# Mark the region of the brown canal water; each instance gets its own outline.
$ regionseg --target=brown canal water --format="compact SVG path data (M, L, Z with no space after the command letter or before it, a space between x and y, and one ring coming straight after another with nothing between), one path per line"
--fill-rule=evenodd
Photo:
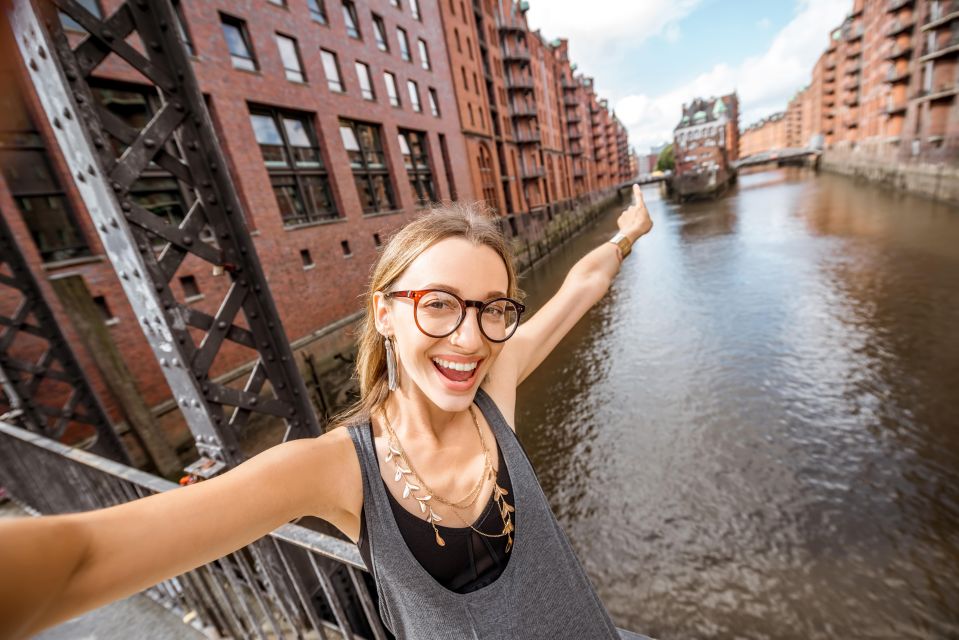
M959 210L835 176L790 169L740 177L739 186L724 200L678 206L662 199L654 186L644 190L656 227L634 250L606 297L592 309L520 389L516 425L553 507L618 626L661 638L959 638ZM533 312L557 290L572 263L613 233L619 206L528 274L521 283Z

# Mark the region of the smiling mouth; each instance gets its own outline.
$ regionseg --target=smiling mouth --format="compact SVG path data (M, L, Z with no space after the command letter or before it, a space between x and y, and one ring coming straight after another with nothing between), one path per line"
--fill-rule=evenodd
M452 381L457 382L465 382L470 380L474 377L479 365L482 361L478 361L469 365L465 365L457 363L448 363L446 364L457 364L461 367L476 365L467 370L452 368L442 365L435 359L430 360L433 365L443 376Z

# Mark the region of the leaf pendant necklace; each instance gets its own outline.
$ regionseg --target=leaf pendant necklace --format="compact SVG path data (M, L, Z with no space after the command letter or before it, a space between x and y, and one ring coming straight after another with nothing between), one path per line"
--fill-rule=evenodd
M508 491L498 485L496 475L492 467L489 450L483 438L475 415L470 405L469 412L484 450L484 471L477 483L465 498L455 502L445 499L429 488L416 471L401 445L398 437L392 428L384 408L382 412L389 436L388 449L384 459L394 464L394 482L404 482L402 495L404 499L414 498L426 520L433 528L436 541L438 546L445 548L446 544L435 523L440 522L444 519L434 512L430 503L434 498L451 508L458 519L482 536L493 538L507 536L507 543L505 549L507 553L511 550L513 543L512 535L514 528L511 515L516 509L505 500ZM493 500L497 505L503 524L503 531L498 534L489 534L482 532L463 519L457 510L468 508L474 504L487 480L491 480L493 484ZM419 495L415 493L422 490L427 495Z

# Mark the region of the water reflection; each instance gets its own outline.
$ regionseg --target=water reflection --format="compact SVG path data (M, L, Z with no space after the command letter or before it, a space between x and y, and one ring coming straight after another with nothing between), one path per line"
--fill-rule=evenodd
M787 170L744 176L728 199L678 207L662 200L654 187L644 191L657 224L655 233L640 243L611 290L520 389L517 424L552 504L618 624L663 638L716 638L959 637L959 420L954 395L959 382L959 214L947 207L832 176ZM553 294L576 259L611 235L618 209L521 283L534 310Z

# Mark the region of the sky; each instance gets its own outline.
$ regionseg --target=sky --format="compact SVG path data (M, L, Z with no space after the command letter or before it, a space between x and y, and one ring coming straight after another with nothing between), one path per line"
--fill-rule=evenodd
M696 97L718 96L737 90L740 101L740 128L783 109L796 92L809 83L814 64L827 45L829 31L840 24L852 7L852 0L589 0L531 0L527 16L530 28L538 28L546 39L568 37L571 59L579 66L577 71L594 78L598 94L609 99L609 103L629 131L630 143L639 153L647 152L650 146L672 140L672 131L680 119L682 104Z

